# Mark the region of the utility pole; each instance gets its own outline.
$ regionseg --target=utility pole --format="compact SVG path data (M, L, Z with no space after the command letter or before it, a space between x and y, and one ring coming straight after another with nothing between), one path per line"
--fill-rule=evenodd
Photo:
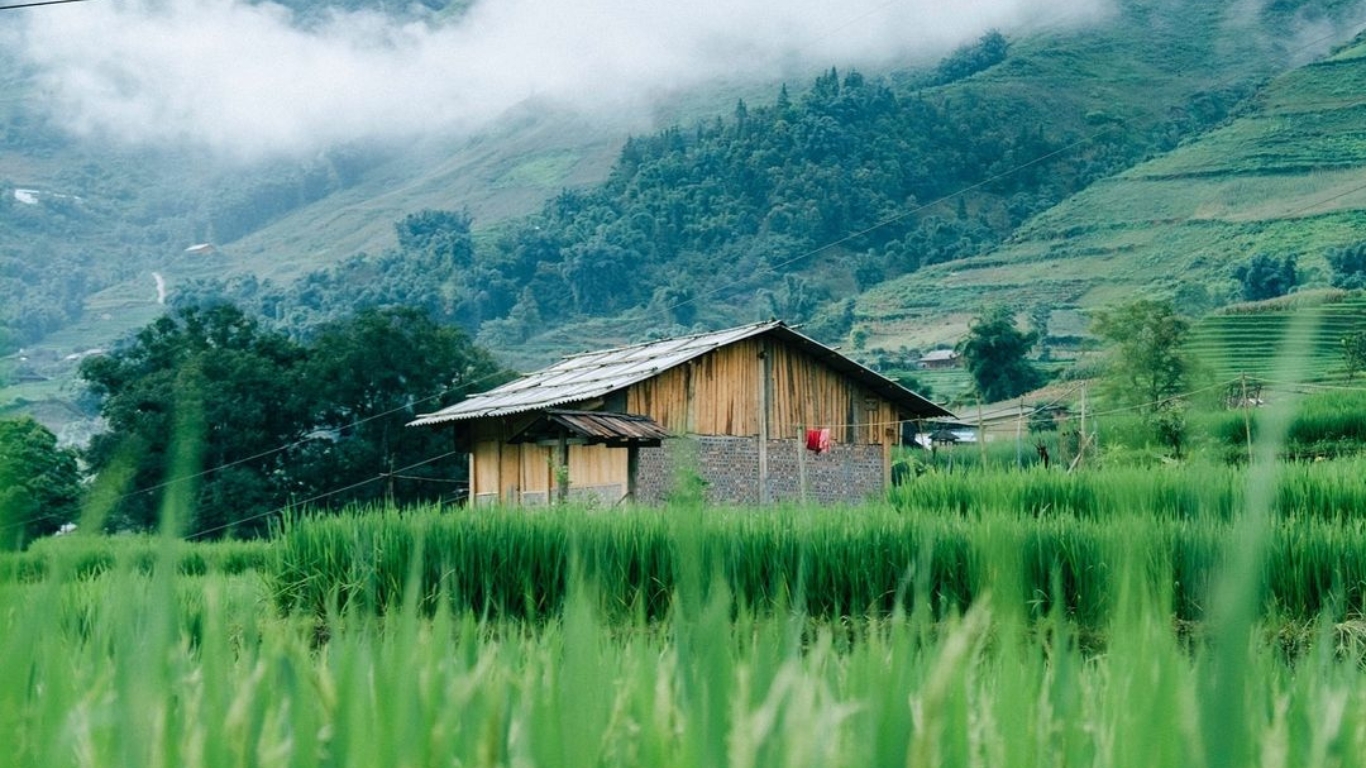
M1023 396L1018 400L1017 429L1016 441L1017 457L1017 469L1023 469L1022 452L1022 435L1023 429L1024 407Z
M981 469L985 472L987 464L986 443L986 436L984 428L981 396L979 394L977 398L977 439L979 447Z
M1077 453L1068 469L1069 472L1077 468L1081 463L1085 455L1089 439L1089 435L1087 431L1087 421L1088 389L1086 385L1082 386L1082 396L1080 420L1080 433L1078 441Z

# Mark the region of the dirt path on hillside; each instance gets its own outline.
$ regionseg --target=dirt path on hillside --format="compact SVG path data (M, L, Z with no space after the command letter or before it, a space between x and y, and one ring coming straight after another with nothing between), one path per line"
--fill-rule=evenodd
M166 284L162 275L158 272L153 272L152 276L155 282L157 299L158 305L164 305L166 302Z

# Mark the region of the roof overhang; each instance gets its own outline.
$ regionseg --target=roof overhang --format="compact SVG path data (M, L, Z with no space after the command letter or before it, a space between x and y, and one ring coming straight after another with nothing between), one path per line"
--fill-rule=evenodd
M670 436L665 429L652 419L642 415L606 412L562 410L546 410L510 439L509 444L552 444L567 442L583 445L606 445L610 447L647 447L660 445L662 440Z

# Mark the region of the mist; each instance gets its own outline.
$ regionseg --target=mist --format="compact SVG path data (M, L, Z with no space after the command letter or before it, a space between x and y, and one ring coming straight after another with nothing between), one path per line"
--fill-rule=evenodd
M38 73L43 103L59 125L76 134L138 145L189 145L239 159L318 151L340 143L469 135L487 129L510 110L528 104L641 128L656 100L719 81L772 80L831 66L875 67L898 61L930 61L994 28L1008 34L1024 28L1062 28L1095 23L1109 13L1109 0L961 0L952 4L937 0L729 0L478 0L462 14L443 22L340 10L303 22L281 5L230 0L94 0L30 11L17 35L19 55Z

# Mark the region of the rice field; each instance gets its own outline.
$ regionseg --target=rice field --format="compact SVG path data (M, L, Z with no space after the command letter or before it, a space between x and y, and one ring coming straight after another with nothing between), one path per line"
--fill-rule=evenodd
M1314 331L1308 341L1309 348L1304 351L1303 369L1295 372L1300 377L1316 372L1318 378L1340 380L1345 378L1341 338L1364 328L1363 319L1366 315L1366 301L1357 296L1332 294L1322 296L1318 304L1306 298L1306 306L1295 307L1295 296L1285 300L1285 308L1243 312L1229 311L1207 317L1193 327L1187 349L1216 380L1234 379L1243 374L1255 377L1274 377L1280 364L1278 357L1294 324L1312 324Z
M1366 564L1366 464L1341 460L1285 466L1264 484L1241 468L1101 469L1089 472L989 471L926 474L885 502L846 508L716 509L684 504L657 510L380 509L294 520L272 541L189 544L168 539L66 538L0 558L0 729L7 736L2 764L44 766L921 766L1310 766L1363 764L1366 755L1366 630L1362 609Z

